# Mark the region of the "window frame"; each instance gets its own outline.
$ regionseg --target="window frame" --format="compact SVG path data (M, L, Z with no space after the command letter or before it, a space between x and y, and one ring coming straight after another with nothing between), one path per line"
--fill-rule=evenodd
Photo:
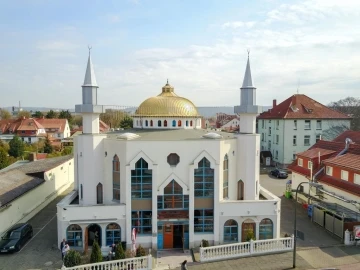
M316 120L316 130L322 130L322 120Z
M211 164L209 160L205 157L204 157L199 161L198 165L198 169L194 169L194 197L197 198L202 197L213 198L215 189L214 188L215 183L214 178L215 176L214 169L211 168ZM197 178L202 180L201 181L197 180Z
M304 146L310 146L310 144L311 136L309 135L304 135ZM307 142L308 139L308 144Z
M345 170L341 170L340 177L341 175L341 180L348 181L349 179L349 171Z
M132 211L131 214L131 226L132 228L136 228L137 234L142 235L151 235L152 233L152 211L142 210L140 211ZM136 215L134 218L134 214ZM149 223L148 225L147 223L148 221ZM142 225L145 224L147 225ZM147 229L146 231L144 230Z
M298 158L297 165L302 167L303 165L303 159L302 158Z
M326 175L332 176L333 174L333 167L331 166L326 165Z
M152 179L153 181L152 169L149 169L149 166L145 159L141 158L135 163L135 167L131 172L131 198L134 199L151 199L152 197ZM133 187L140 187L137 189L133 189ZM139 194L139 197L134 195Z
M304 120L304 130L311 130L311 120Z
M214 209L204 208L199 208L201 209L196 208L195 210L194 208L194 234L207 233L213 233L214 231ZM196 211L200 211L200 215L195 215ZM211 213L212 211L212 215L207 215L206 212L209 213ZM195 223L195 221L197 218L197 223ZM198 221L202 220L201 221L201 222Z
M228 190L229 186L229 161L227 153L224 157L223 164L223 199L228 198L229 198Z
M112 186L113 200L118 201L120 201L121 197L121 190L120 185L121 181L120 176L120 162L118 156L115 154L112 161L113 165L112 178ZM118 180L116 179L117 177L118 179ZM118 183L115 182L118 181ZM119 194L118 195L118 196L115 195Z

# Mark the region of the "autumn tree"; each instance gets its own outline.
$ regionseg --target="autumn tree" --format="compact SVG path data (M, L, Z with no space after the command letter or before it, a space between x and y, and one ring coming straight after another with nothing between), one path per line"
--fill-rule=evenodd
M57 114L58 115L55 111L51 110L45 115L45 118L50 119L57 118Z
M0 170L8 166L9 164L10 166L10 160L8 156L8 154L6 150L4 148L0 147Z
M18 117L21 118L25 117L26 118L31 118L31 113L28 111L24 110L19 112L18 113Z
M24 154L24 144L20 138L20 137L16 135L16 136L12 137L14 138L9 142L9 155L15 157L15 158L20 157Z
M0 109L0 119L4 119L3 120L7 119L11 119L11 113L8 111L4 109Z
M360 130L360 98L351 97L347 97L347 98L339 100L339 101L332 102L327 106L329 107L352 117L352 119L350 129L353 130Z

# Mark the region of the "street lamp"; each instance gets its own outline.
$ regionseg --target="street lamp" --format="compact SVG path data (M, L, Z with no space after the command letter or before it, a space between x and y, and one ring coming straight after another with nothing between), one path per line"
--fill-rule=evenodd
M322 185L318 183L312 182L301 182L297 187L295 194L295 201L294 220L294 240L293 259L293 268L296 268L296 252L297 234L297 196L299 189L302 184L309 184L309 186L312 186L317 188L322 187ZM310 192L309 190L309 194L310 196ZM309 188L310 190L310 187Z

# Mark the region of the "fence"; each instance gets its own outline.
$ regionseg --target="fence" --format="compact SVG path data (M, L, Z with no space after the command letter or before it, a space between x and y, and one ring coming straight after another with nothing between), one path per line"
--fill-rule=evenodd
M264 240L256 240L254 241L231 244L215 246L211 247L200 247L200 262L207 262L220 260L224 260L233 258L237 258L255 255L260 255L283 252L292 251L294 246L294 237L293 237Z
M149 256L130 258L131 259L116 260L98 263L89 264L66 268L64 265L61 269L62 270L151 270L152 268L152 255L147 255Z

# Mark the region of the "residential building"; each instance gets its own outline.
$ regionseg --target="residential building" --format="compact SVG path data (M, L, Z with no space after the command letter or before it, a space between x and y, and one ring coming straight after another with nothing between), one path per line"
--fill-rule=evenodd
M73 248L86 249L94 243L96 233L103 252L108 252L109 245L123 241L130 247L136 231L136 243L153 250L178 248L187 249L198 246L203 238L215 245L225 243L246 241L248 236L253 233L257 239L280 238L280 199L259 185L259 156L260 138L255 129L257 115L262 109L256 105L256 89L252 84L249 58L247 63L244 81L241 90L241 105L234 108L242 120L241 133L236 134L217 131L211 131L201 128L201 118L196 107L191 101L176 94L173 86L168 83L161 89L161 94L144 101L135 112L133 129L101 134L99 130L99 116L104 110L103 106L97 104L97 94L98 88L90 55L82 90L84 104L76 105L76 112L81 112L83 116L83 133L74 138L75 172L75 190L57 204L58 240L65 238Z
M279 166L284 167L293 162L297 153L304 151L321 139L326 140L333 140L340 132L350 128L351 118L343 113L336 111L325 106L303 94L295 94L279 104L276 104L276 100L273 101L273 108L260 114L257 119L258 121L258 132L261 137L261 151L271 151L273 161Z

